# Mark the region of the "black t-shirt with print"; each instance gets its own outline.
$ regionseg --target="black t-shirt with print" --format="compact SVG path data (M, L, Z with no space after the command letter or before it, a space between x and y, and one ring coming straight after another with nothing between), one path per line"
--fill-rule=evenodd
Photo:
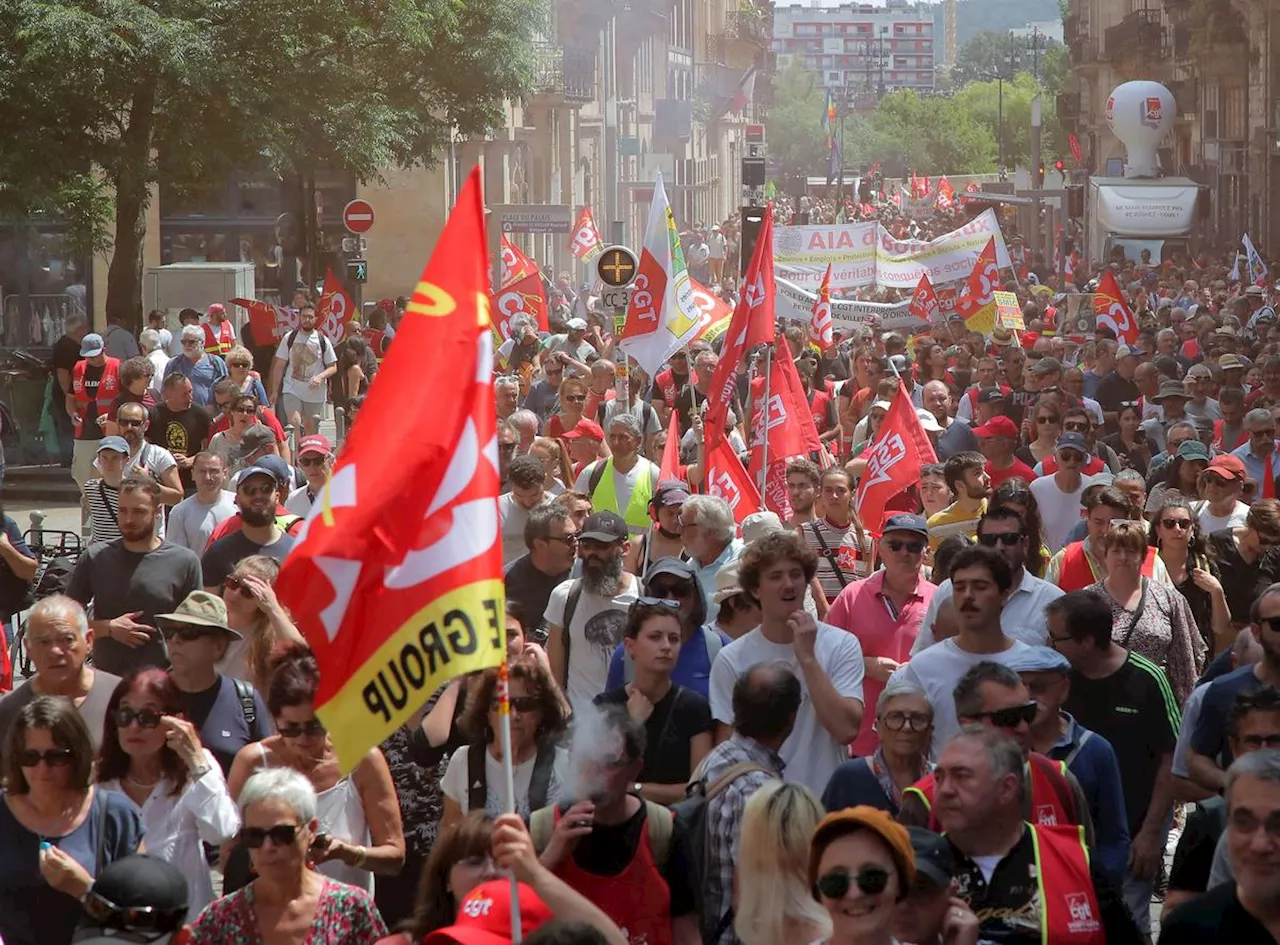
M1206 942L1218 941L1254 945L1277 945L1277 941L1257 919L1244 909L1237 896L1235 883L1227 883L1214 888L1176 908L1162 920L1159 938L1160 945L1201 945Z
M173 411L161 402L150 409L150 424L146 434L148 440L169 450L176 456L193 456L201 450L208 441L212 422L211 414L203 406L195 405L183 411ZM196 490L190 469L179 468L180 478L185 494L190 495Z

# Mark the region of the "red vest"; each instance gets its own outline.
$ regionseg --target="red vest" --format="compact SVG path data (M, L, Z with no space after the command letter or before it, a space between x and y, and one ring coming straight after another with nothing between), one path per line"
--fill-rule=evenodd
M1100 578L1095 576L1083 546L1084 541L1069 543L1064 549L1064 556L1058 577L1058 586L1065 592L1082 589L1096 583ZM1140 573L1149 578L1153 578L1157 552L1156 548L1149 548Z
M1214 423L1214 436L1213 447L1222 452L1231 452L1247 441L1248 435L1242 424L1240 432L1234 443L1224 443L1223 439L1224 421L1217 419Z
M88 363L86 359L78 360L72 371L72 392L77 414L81 417L81 422L75 425L74 436L80 438L84 422L96 422L97 413L91 417L87 415L91 403L96 403L98 412L105 412L120 393L119 372L120 360L107 356L96 395L96 401L91 401L85 386L85 373Z
M374 354L377 361L380 365L385 356L386 335L383 330L371 328L364 328L362 331L362 336Z
M1034 847L1041 909L1042 945L1066 943L1070 945L1105 945L1107 940L1101 921L1101 911L1090 873L1088 852L1084 842L1082 827L1031 826Z
M580 894L600 907L618 927L633 945L674 945L671 928L670 891L655 861L647 827L641 831L639 845L633 859L620 874L605 876L589 873L579 867L570 854L555 870L555 874ZM561 811L557 808L555 814L556 823L561 818Z
M1099 457L1091 454L1089 461L1081 471L1082 476L1093 476L1103 471L1105 465ZM1056 472L1059 467L1056 458L1056 453L1052 453L1041 462L1042 470L1042 475L1048 476Z
M228 318L216 327L210 323L202 324L205 337L204 351L208 354L213 354L225 357L235 345L234 327Z
M1033 818L1037 824L1051 826L1079 825L1079 817L1074 807L1074 798L1065 777L1066 765L1052 760L1040 753L1032 752L1028 758ZM904 791L904 796L909 793L919 798L929 811L929 830L939 831L939 826L932 809L936 788L935 776L931 773Z
M828 431L828 406L830 402L830 395L825 391L810 390L809 403L814 423L819 435Z

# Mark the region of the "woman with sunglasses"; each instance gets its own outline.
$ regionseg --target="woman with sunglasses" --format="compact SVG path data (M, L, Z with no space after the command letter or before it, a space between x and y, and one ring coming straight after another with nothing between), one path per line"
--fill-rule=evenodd
M824 945L896 945L893 928L898 903L906 896L915 880L914 850L908 831L882 810L861 806L830 813L820 822L812 837L808 863L808 878L818 902L825 907L832 922L832 932Z
M821 804L805 786L774 780L763 783L748 799L743 810L737 863L735 904L731 914L733 930L743 945L804 945L825 940L832 932L831 918L815 898L807 876L810 839L825 813Z
M1147 473L1151 457L1150 444L1141 428L1142 418L1141 405L1136 401L1121 402L1118 417L1119 431L1104 437L1103 442L1115 452L1125 467L1134 469L1145 477Z
M264 555L253 555L241 560L223 583L222 598L226 606L228 627L240 635L240 639L232 640L216 668L220 674L249 682L260 691L267 691L270 679L270 661L273 653L283 644L302 644L304 640L274 592L273 584L280 571L279 561Z
M1057 440L1062 431L1062 417L1056 402L1043 402L1037 404L1032 413L1031 424L1031 438L1027 445L1015 451L1015 457L1033 468L1039 463L1051 458L1055 452Z
M144 825L136 805L123 795L93 785L94 752L89 730L70 700L49 696L36 696L17 712L5 741L2 766L3 788L0 806L0 939L9 945L69 945L81 910L79 900L90 892L95 874L106 864L140 851Z
M185 709L182 696L165 670L146 668L132 672L118 684L108 705L103 740L98 759L97 781L104 790L122 792L141 808L149 853L177 866L187 880L189 915L195 915L214 899L213 887L202 843L217 846L234 838L240 826L239 815L216 759L202 744L194 726L183 717Z
M568 761L567 752L557 747L566 726L567 714L549 670L532 655L509 663L509 688L512 764L514 775L516 811L524 816L559 799ZM440 783L443 794L442 830L452 826L471 810L481 810L493 818L505 811L504 800L502 747L499 734L498 669L486 669L458 725L471 742L454 751Z
M843 762L834 772L823 793L823 807L832 811L862 805L886 811L896 817L900 808L903 791L930 773L934 767L929 759L933 728L933 707L926 693L909 680L900 679L887 683L877 699L873 729L879 742L872 755Z
M1010 480L1001 484L994 492L989 503L991 507L1006 506L1015 510L1020 514L1026 526L1027 544L1027 553L1024 566L1029 573L1037 577L1042 577L1051 555L1043 540L1043 531L1037 502L1027 483L1021 480Z
M560 385L558 398L559 402L559 409L546 424L545 432L547 436L558 439L563 437L565 433L574 429L583 417L588 385L581 377L567 377Z
M256 772L242 784L238 801L242 824L238 842L248 851L255 877L251 883L208 905L193 923L191 941L199 945L346 945L372 945L387 933L386 927L368 891L311 869L310 862L329 845L322 820L321 802L310 780L293 769L281 767Z
M251 352L246 347L236 346L231 349L226 356L228 376L234 383L238 391L244 394L253 396L260 405L269 401L259 374L253 370L253 360Z
M1230 640L1231 616L1222 585L1215 574L1216 566L1207 558L1204 539L1190 504L1180 496L1169 496L1158 509L1149 530L1149 543L1156 548L1174 586L1187 601L1197 626L1211 654L1221 648L1220 641Z
M208 450L222 457L227 468L229 477L245 467L244 452L241 443L244 432L257 422L259 401L253 395L241 394L234 399L229 409L229 425L227 429L215 434L209 442Z
M1280 500L1262 499L1251 504L1244 524L1211 533L1207 539L1208 558L1216 565L1218 578L1222 584L1235 632L1247 625L1252 604L1269 585L1280 579Z
M1179 703L1184 703L1204 666L1207 648L1185 598L1171 586L1148 579L1141 573L1148 550L1146 524L1139 521L1114 522L1099 543L1107 575L1104 580L1087 588L1100 595L1110 605L1113 616L1113 640L1144 657L1163 670Z
M304 776L314 790L318 804L319 832L311 849L311 859L320 873L372 893L375 873L396 874L403 866L405 845L400 812L388 766L380 750L373 747L348 775L343 775L327 731L315 715L315 699L319 684L319 667L313 654L303 645L291 645L274 659L266 704L275 722L276 734L240 750L228 778L230 792L237 801L248 779L260 769L291 768Z
M713 720L707 699L694 690L672 682L672 672L676 668L684 634L679 601L662 597L640 597L628 609L623 644L633 666L631 680L596 697L595 703L601 706L618 705L646 729L644 761L636 788L645 799L660 804L672 804L685 796L685 789L691 775L712 747ZM687 645L693 647L703 643L690 637Z

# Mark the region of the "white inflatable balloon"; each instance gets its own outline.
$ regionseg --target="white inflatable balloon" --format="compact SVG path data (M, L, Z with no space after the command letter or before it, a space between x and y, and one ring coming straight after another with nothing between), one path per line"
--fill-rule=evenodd
M1175 115L1175 99L1166 87L1154 81L1141 80L1127 82L1115 88L1108 99L1106 116L1109 127L1126 148L1126 163L1124 173L1125 178L1155 178L1161 176L1157 152L1158 147L1172 127Z

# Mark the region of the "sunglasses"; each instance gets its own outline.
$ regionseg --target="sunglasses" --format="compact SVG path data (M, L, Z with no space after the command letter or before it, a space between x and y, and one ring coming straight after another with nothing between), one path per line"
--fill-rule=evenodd
M242 845L250 849L257 849L262 847L265 841L269 839L274 846L286 846L293 845L296 841L299 825L293 824L281 824L268 828L244 827L240 830L239 839Z
M687 584L683 585L679 584L667 584L651 584L648 589L652 596L660 598L679 598L683 599L691 597L693 592L693 587Z
M244 415L252 415L256 414L256 408L250 407L236 407L231 411L234 413Z
M998 545L1002 545L1006 547L1012 547L1018 544L1024 537L1021 531L1012 533L988 534L982 534L978 535L978 540L980 544L986 547L993 548Z
M569 546L573 546L577 545L579 540L577 534L572 534L564 536L548 536L547 540L549 541L562 542Z
M534 696L518 696L509 699L509 704L511 711L523 714L528 714L537 711L541 708L541 704L538 698ZM498 711L500 706L498 700L493 700L490 704L490 711Z
M1063 426L1064 431L1069 432L1087 432L1089 429L1089 424L1080 422L1074 422L1072 423L1064 423Z
M91 888L82 902L84 909L99 927L111 931L166 934L174 924L174 910L147 906L119 906Z
M17 752L16 756L19 766L26 768L34 767L42 762L48 767L61 767L70 765L73 759L73 752L68 749L52 749L41 752L32 748Z
M192 626L171 626L160 626L160 631L165 641L170 641L176 638L183 642L192 642L216 632L212 629Z
M989 719L996 728L1012 729L1024 722L1030 724L1035 718L1038 708L1038 703L1033 700L1023 705L988 712L978 713L976 717Z
M1189 520L1166 518L1161 519L1161 525L1167 529L1190 530L1193 523Z
M318 737L328 733L324 724L317 719L312 719L307 722L288 726L277 725L277 733L284 738L292 740L305 736L312 737Z
M303 468L316 467L323 467L327 460L327 456L313 456L300 457L299 463Z
M817 879L816 885L819 893L827 899L838 900L844 898L855 884L864 895L874 896L883 893L888 884L889 872L881 866L865 865L854 874L843 868L834 869L824 874Z
M135 710L121 707L115 714L115 720L119 728L126 728L136 720L143 729L153 729L159 726L162 717L161 713L151 709Z
M1059 461L1065 463L1079 463L1084 461L1084 456L1077 451L1071 450L1060 450L1058 454Z
M910 554L914 555L922 553L926 543L922 540L887 539L882 542L889 550L896 552L900 552L905 549Z
M1265 748L1270 749L1280 748L1280 734L1272 734L1268 735L1251 735L1239 737L1241 744L1252 751L1260 750Z
M563 398L566 402L573 403L584 403L586 398L585 395L579 395L575 396L567 396Z
M671 610L678 610L679 604L675 601L660 597L649 596L637 597L632 607L639 605L649 607L662 607Z
M241 579L231 576L224 579L224 587L226 590L237 591L240 595L246 599L253 599L252 591L247 586Z
M1035 422L1039 425L1048 425L1057 424L1060 422L1057 418L1050 416L1038 416Z
M886 728L892 731L900 731L907 727L916 732L923 732L929 727L932 721L931 716L925 713L906 712L895 710L886 713L878 719Z
M135 419L117 418L117 424L122 427L142 427L146 421L142 419Z

